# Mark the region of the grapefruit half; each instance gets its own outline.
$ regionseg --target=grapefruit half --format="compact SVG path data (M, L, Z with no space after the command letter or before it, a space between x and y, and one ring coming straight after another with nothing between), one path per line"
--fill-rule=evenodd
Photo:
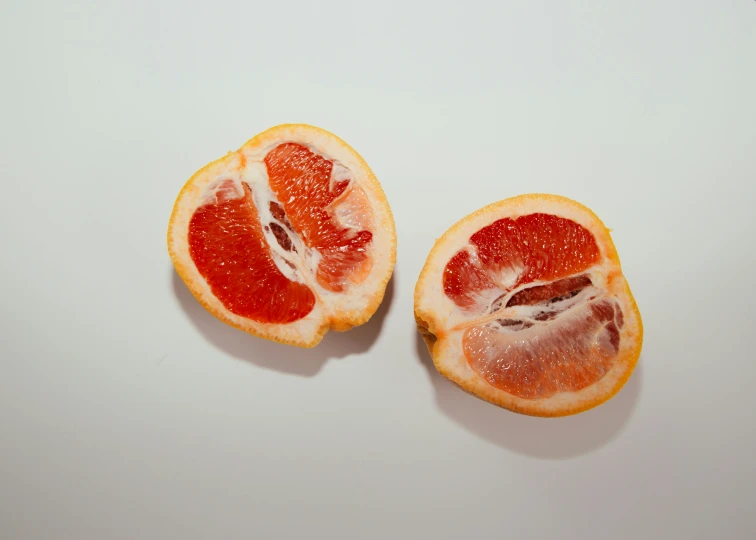
M396 234L391 210L379 182L359 154L335 135L316 127L304 125L280 125L258 135L236 150L202 168L186 183L175 202L168 229L168 250L176 271L199 302L217 318L237 328L263 338L303 347L314 347L329 329L343 331L366 322L379 307L396 260Z
M643 332L640 314L622 270L609 231L591 209L561 196L533 194L520 196L492 204L460 220L438 240L429 255L415 288L415 319L438 371L451 381L479 398L516 412L539 416L561 416L578 413L603 403L618 392L631 375L640 355Z

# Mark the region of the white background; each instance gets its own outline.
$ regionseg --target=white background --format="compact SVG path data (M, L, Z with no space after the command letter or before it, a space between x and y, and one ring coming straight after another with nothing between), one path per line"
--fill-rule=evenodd
M753 0L444 2L82 2L4 2L0 10L0 284L0 539L456 538L755 538L756 378L754 287L756 211L756 4ZM625 388L610 403L576 417L548 420L518 416L469 397L437 375L414 329L412 288L434 239L461 217L485 204L524 192L556 192L589 205L610 227L644 319L646 336L639 367ZM329 334L317 349L305 351L261 341L225 326L203 310L173 273L164 237L174 197L192 172L270 126L285 122L312 123L342 136L364 156L382 182L394 212L399 237L398 264L384 304L370 324L345 334Z

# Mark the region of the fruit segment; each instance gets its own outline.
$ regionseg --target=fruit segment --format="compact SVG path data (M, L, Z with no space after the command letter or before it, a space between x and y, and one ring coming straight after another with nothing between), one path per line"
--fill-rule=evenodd
M532 399L548 398L559 392L574 392L596 383L614 365L620 344L621 313L618 303L610 297L599 297L577 304L550 322L542 322L524 317L500 319L468 328L463 335L463 350L472 368L493 386L521 398Z
M288 323L306 316L315 306L315 295L305 284L291 281L280 272L273 260L268 246L265 241L257 210L252 200L250 187L245 184L243 196L238 197L232 181L228 180L217 187L217 201L200 206L192 216L189 227L189 244L191 256L199 271L206 279L213 293L232 313L255 320L276 323Z
M278 199L295 232L309 248L316 249L322 258L318 265L316 277L319 284L330 291L342 292L353 274L363 277L366 273L365 268L370 262L368 247L372 239L372 232L343 226L337 221L334 210L340 202L362 198L358 192L362 189L353 183L348 170L342 167L334 168L334 163L298 144L280 144L266 155L265 160L271 189ZM366 221L360 224L365 226L371 210L366 206L359 209Z
M509 218L500 219L478 231L469 238L469 246L455 255L446 266L444 276L444 291L457 305L470 312L480 313L489 309L487 303L504 292L535 281L550 281L585 271L599 260L599 250L591 233L573 221L552 215L535 213L513 219Z

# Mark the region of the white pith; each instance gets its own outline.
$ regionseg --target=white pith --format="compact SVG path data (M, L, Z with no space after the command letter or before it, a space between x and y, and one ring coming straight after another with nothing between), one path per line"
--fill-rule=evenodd
M493 310L490 306L485 312L473 313L463 310L468 317L466 321L457 325L453 329L465 328L491 320L504 319L515 319L528 321L535 326L547 325L555 320L537 320L536 316L545 311L553 311L558 313L556 319L568 314L571 308L587 303L589 300L602 298L608 294L605 289L591 285L585 287L576 295L570 298L559 301L550 306L551 309L545 309L543 304L506 306L510 299L521 291L540 286L549 284L550 282L536 281L510 290L501 297L501 308ZM601 275L597 272L582 272L576 275L590 275L595 274L597 278ZM505 327L501 331L508 331Z

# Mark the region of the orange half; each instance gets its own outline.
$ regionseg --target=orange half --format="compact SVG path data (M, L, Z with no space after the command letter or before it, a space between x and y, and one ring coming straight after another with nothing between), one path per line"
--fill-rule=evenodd
M561 416L578 413L603 403L618 392L631 375L640 355L643 331L640 314L621 269L619 258L607 228L593 212L579 203L560 196L535 194L516 197L487 206L458 222L437 241L426 262L415 288L415 318L438 371L457 385L480 398L513 411L536 416Z

